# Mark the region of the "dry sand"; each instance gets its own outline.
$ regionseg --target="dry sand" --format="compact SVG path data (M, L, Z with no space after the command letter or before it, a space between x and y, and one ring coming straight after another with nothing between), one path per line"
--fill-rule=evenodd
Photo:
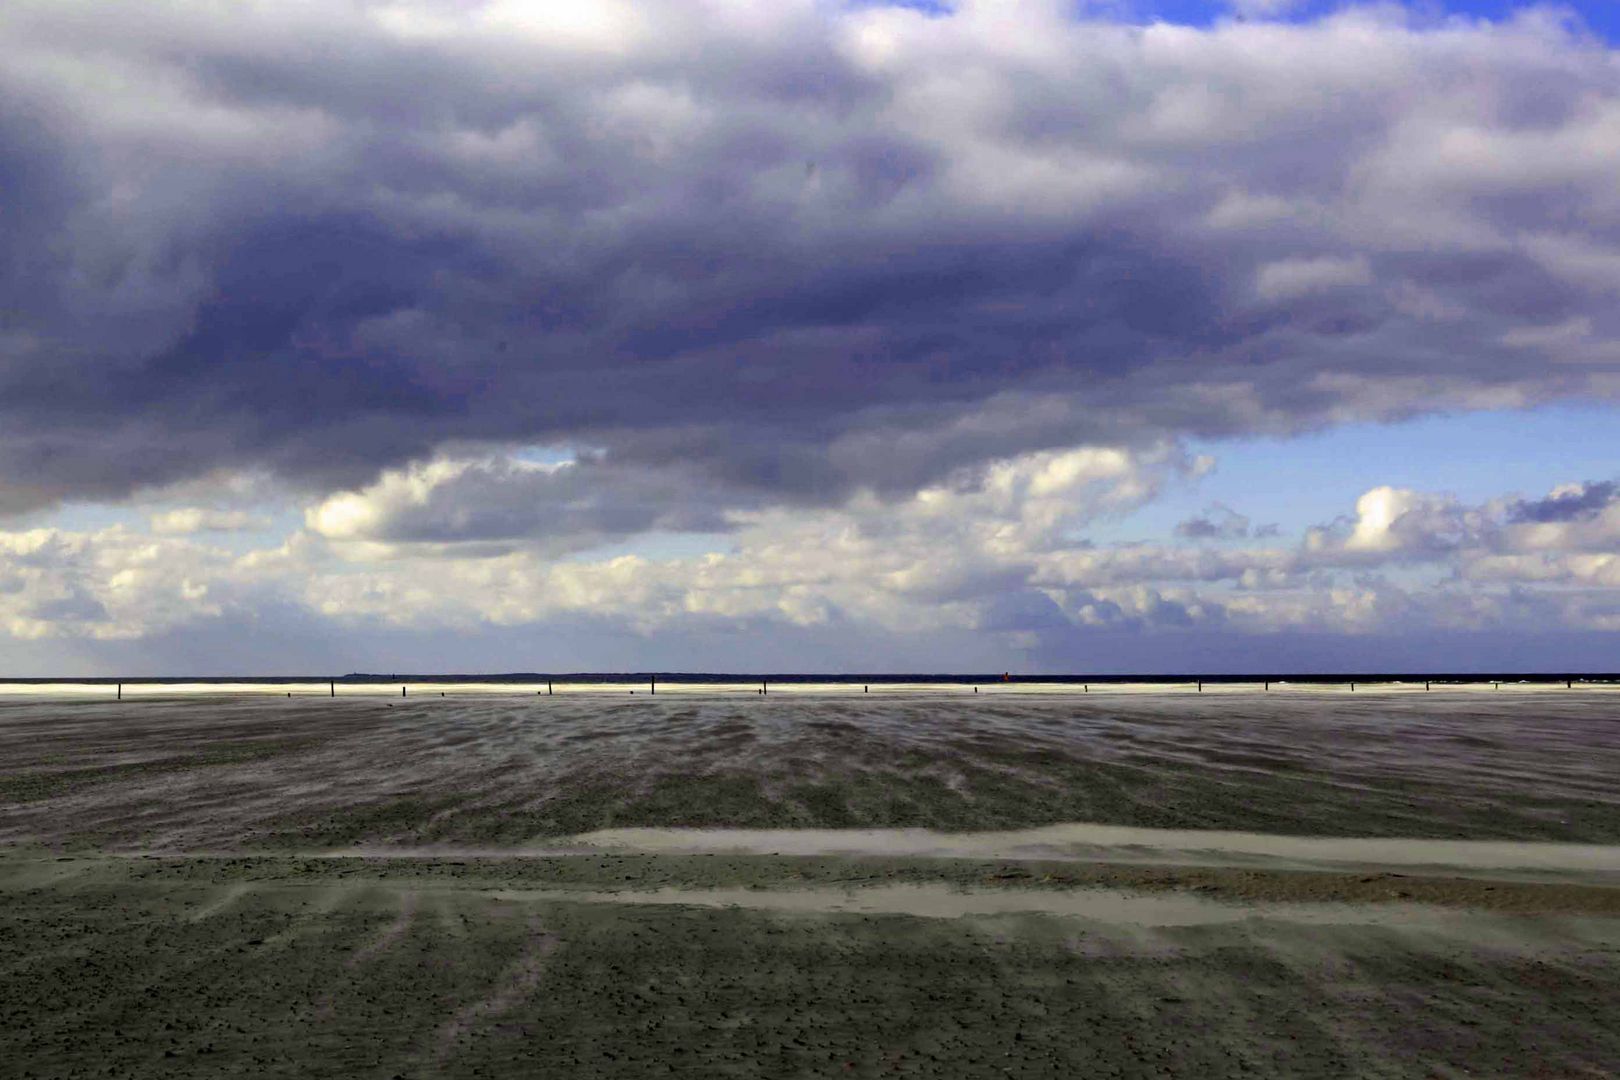
M1620 1067L1620 700L1599 691L1504 693L1497 695L1030 695L975 701L929 692L860 700L823 695L516 698L494 693L400 701L203 695L124 701L14 696L0 709L0 1077L153 1076L1032 1076L1612 1076Z
M917 828L961 832L1016 829L1080 822L1139 827L1328 836L1620 843L1620 698L1606 691L1561 693L1289 698L1281 695L1033 696L977 701L957 696L704 698L606 696L286 699L246 696L184 697L166 701L0 700L0 840L147 850L331 849L359 844L509 847L624 826L754 828Z
M1620 883L1620 845L1422 839L1301 837L1221 831L1172 830L1091 824L1067 824L1009 832L943 833L927 830L767 830L630 828L601 830L572 839L581 846L667 852L826 855L903 855L962 858L1115 859L1183 865L1237 865L1300 869L1413 868L1436 870L1586 875Z

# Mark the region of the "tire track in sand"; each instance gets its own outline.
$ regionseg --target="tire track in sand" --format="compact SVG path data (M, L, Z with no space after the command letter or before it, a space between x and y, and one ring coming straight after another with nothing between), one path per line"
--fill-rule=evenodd
M250 883L239 883L226 888L220 896L191 913L187 918L188 923L196 923L208 919L232 907L255 888Z
M407 890L400 893L398 914L393 922L368 943L353 953L347 962L349 968L358 967L382 955L404 938L413 925L418 904L418 893L414 890Z
M518 959L504 970L488 995L457 1010L435 1033L430 1066L437 1073L456 1054L461 1041L480 1027L505 1015L529 998L539 986L543 977L547 959L562 942L556 935L542 928L537 920L530 919L529 926L530 934L527 945Z
M268 936L258 945L258 952L266 953L292 946L295 942L319 931L325 919L353 900L361 889L352 883L343 883L322 889L318 894L318 899L307 910L302 912L284 929Z

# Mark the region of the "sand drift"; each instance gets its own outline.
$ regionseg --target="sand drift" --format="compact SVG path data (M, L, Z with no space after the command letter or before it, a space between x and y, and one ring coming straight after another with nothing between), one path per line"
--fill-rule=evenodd
M923 830L692 830L633 828L599 831L573 839L584 847L648 852L842 856L891 856L1147 862L1180 865L1246 866L1306 869L1358 869L1371 866L1464 871L1541 871L1620 876L1620 845L1589 845L1522 842L1425 840L1386 838L1314 838L1222 831L1166 830L1090 824L1064 824L1035 829L1003 832L947 834Z
M929 830L956 838L900 834L888 841L926 848L977 843L971 835L1090 823L1099 826L1324 838L1620 844L1620 696L1576 690L1569 693L1319 696L1261 694L820 697L476 696L395 700L195 696L158 700L0 699L0 843L88 844L107 849L318 851L356 847L513 849L546 845L606 829ZM1282 841L1091 831L988 840L1038 848L1107 847L1115 857L1166 850L1274 860L1434 862L1432 848L1292 848ZM1505 860L1553 870L1586 854L1468 848L1440 860L1455 867ZM850 843L848 835L771 839L771 843Z

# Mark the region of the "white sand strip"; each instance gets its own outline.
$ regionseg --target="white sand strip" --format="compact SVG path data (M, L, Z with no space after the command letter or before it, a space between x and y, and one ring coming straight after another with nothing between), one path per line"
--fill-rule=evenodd
M1187 895L1124 892L1096 889L1058 890L962 890L943 884L864 886L856 889L664 889L649 891L498 890L489 895L509 902L564 902L728 908L802 914L895 915L943 919L1028 915L1077 919L1117 927L1150 929L1242 924L1286 924L1332 928L1373 927L1420 930L1430 945L1450 940L1474 948L1484 945L1507 952L1533 952L1578 940L1586 947L1620 947L1620 920L1577 916L1543 917L1532 932L1522 917L1479 912L1449 910L1409 903L1350 904L1338 903L1229 903Z
M1318 838L1221 831L1167 830L1096 824L1065 824L1033 829L1001 832L945 833L919 829L867 830L778 830L631 828L601 830L573 838L571 842L589 847L649 852L859 856L923 856L991 859L1006 858L1168 862L1184 865L1258 865L1324 869L1392 867L1620 874L1620 846L1500 841L1460 841L1393 838Z

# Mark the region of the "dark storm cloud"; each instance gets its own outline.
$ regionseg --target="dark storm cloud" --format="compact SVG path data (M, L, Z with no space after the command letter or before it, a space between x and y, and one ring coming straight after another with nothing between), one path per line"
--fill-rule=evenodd
M1620 485L1613 481L1588 482L1574 490L1564 490L1538 500L1517 502L1509 511L1509 520L1519 523L1560 523L1584 520L1596 517L1620 496Z
M1199 540L1219 540L1248 538L1251 534L1251 524L1249 518L1222 504L1216 503L1208 507L1200 514L1180 522L1174 527L1174 534L1181 538Z
M1287 431L1349 419L1613 392L1620 325L1602 269L1620 248L1612 195L1620 172L1620 78L1609 54L1546 23L1439 29L1356 13L1314 25L1142 31L1071 19L1057 4L965 5L950 14L814 4L567 6L446 3L134 6L21 0L0 12L0 295L0 511L71 497L111 498L221 468L264 469L320 491L356 486L448 443L598 446L619 476L679 464L706 521L726 505L836 501L858 487L905 492L966 465L1044 447Z

